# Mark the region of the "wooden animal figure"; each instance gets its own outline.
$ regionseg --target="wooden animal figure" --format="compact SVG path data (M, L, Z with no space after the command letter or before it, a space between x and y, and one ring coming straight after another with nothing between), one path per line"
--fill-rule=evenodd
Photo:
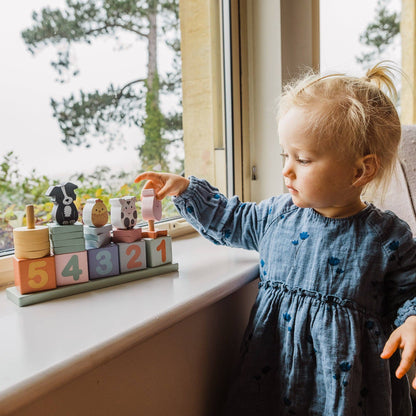
M92 199L88 199L84 207L82 216L84 224L91 226L98 227L102 227L107 224L108 220L108 212L106 207L101 199L90 198Z
M162 219L162 205L161 201L157 199L154 189L149 188L142 190L141 198L142 204L142 218L148 222L148 231L142 232L142 236L149 238L156 238L160 236L167 236L167 230L155 230L154 225L154 221Z
M133 196L127 196L120 198L116 198L110 199L111 209L111 222L114 227L121 229L132 229L136 225L138 216L137 212L136 203L137 199Z
M59 185L49 187L46 193L46 195L50 197L54 203L54 207L52 213L52 217L54 221L61 225L71 225L75 223L78 219L78 211L74 203L76 196L74 190L78 188L78 186L70 182L66 182L66 183Z

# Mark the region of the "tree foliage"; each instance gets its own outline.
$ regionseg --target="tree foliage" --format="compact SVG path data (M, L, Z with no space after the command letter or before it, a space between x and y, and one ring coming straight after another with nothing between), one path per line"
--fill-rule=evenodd
M143 144L138 144L137 149L146 168L158 164L166 166L166 148L171 143L182 140L182 122L180 114L176 109L165 116L161 111L160 94L178 94L180 86L180 55L178 5L178 0L66 0L65 10L45 8L38 12L33 12L33 25L22 32L22 36L30 52L34 54L43 47L52 46L56 48L56 57L51 63L58 75L58 81L63 82L80 74L73 60L73 45L82 43L91 44L95 39L104 37L119 38L122 33L129 33L134 35L138 41L145 41L147 45L147 77L134 79L123 85L113 82L105 90L89 92L81 91L61 100L51 99L53 115L57 120L62 134L62 142L68 146L90 146L94 136L109 147L122 137L120 125L136 126L144 130L145 140ZM163 75L159 74L157 63L157 46L161 37L171 49L175 56L171 72ZM159 154L153 150L159 148Z
M360 36L360 43L368 47L369 51L363 53L356 58L358 63L364 64L367 66L372 64L380 60L386 52L389 52L390 48L394 41L400 33L400 13L389 8L390 0L378 0L376 8L374 21L370 22L367 26L365 30Z

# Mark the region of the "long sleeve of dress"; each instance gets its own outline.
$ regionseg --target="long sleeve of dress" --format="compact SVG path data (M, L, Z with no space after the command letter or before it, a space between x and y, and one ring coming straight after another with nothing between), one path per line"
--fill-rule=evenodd
M394 322L395 326L401 326L409 316L416 315L416 243L412 236L410 229L407 225L396 217L398 225L390 230L387 242L384 245L384 249L387 255L387 268L388 272L385 281L385 288L387 295L387 310L392 316L396 318Z
M238 247L254 250L258 250L260 241L266 229L283 205L288 203L287 198L272 198L259 204L251 203L242 203L237 196L228 199L206 181L190 176L190 183L186 191L179 196L173 198L176 207L181 215L202 235L216 244Z

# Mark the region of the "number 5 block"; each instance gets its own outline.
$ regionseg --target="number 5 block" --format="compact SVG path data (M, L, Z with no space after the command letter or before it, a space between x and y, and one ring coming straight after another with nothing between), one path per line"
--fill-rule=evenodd
M57 286L62 286L74 284L88 282L88 263L87 254L86 250L81 252L70 253L55 255L55 264L56 278Z
M124 273L128 272L142 269L146 268L146 246L145 241L141 240L142 241L136 241L132 243L117 243L119 250L120 273Z
M147 263L148 267L154 267L172 262L172 246L171 242L172 240L170 236L164 236L153 239L145 239L146 245L146 253Z
M19 289L21 294L25 294L29 293L42 291L56 288L55 265L55 260L53 256L48 256L36 259L19 259L15 257L13 259L14 266L15 284Z
M89 279L91 280L117 275L119 274L119 261L118 248L116 244L110 243L112 244L100 248L87 250L88 256Z

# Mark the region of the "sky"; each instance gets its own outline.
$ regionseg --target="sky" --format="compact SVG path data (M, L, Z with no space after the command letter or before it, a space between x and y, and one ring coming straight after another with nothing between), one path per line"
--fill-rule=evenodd
M120 51L120 43L110 39L97 41L91 46L82 45L76 49L76 61L81 71L80 76L64 84L55 82L56 74L50 64L56 53L53 47L45 47L32 56L27 50L19 32L31 25L32 10L38 10L49 4L53 9L64 4L64 0L20 0L5 3L0 14L0 54L1 58L0 95L0 159L12 149L19 158L19 170L26 175L33 169L54 179L64 179L75 173L93 171L96 166L108 166L115 171L122 169L132 171L139 169L136 146L143 137L140 131L134 128L124 128L125 143L108 152L104 145L96 144L89 149L75 148L69 153L66 146L60 142L61 135L56 121L52 116L50 97L58 99L77 92L81 89L88 91L105 89L110 82L122 84L145 75L145 45L127 36L122 41L128 46ZM358 41L359 36L373 16L377 0L321 0L321 66L324 71L346 71L363 75L363 70L355 61L355 56L361 47ZM400 0L391 0L394 7L399 7Z

